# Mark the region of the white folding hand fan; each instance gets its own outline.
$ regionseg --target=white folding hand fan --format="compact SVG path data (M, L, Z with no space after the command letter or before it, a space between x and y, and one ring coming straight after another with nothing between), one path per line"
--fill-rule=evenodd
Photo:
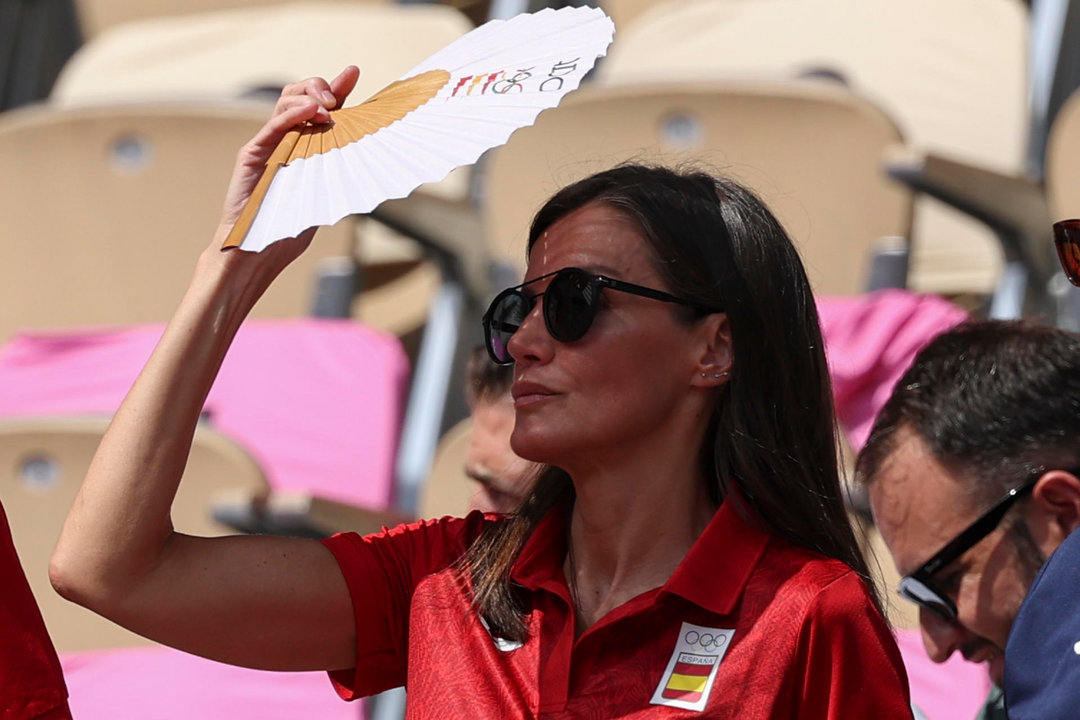
M475 162L484 151L505 142L514 130L531 124L542 110L556 106L565 94L575 89L613 39L614 24L600 9L572 6L488 22L443 48L398 80L360 105L330 112L332 123L306 126L288 133L274 152L256 188L224 245L255 252L313 226L333 224L349 214L369 212L384 200L404 197L421 184L441 180L454 168Z

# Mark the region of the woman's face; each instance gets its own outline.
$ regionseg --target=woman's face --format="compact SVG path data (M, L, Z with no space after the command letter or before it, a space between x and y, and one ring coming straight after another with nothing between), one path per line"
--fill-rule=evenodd
M553 464L568 470L616 452L641 450L671 430L673 418L704 413L698 366L702 353L705 322L688 323L678 317L678 305L604 288L595 319L581 340L562 344L551 337L544 324L541 296L507 346L516 362L514 387L516 422L511 441L515 453L528 459ZM670 292L653 266L651 248L636 225L606 204L592 203L556 221L536 242L531 250L526 282L569 266L654 289ZM525 290L537 294L545 292L548 281L543 280Z

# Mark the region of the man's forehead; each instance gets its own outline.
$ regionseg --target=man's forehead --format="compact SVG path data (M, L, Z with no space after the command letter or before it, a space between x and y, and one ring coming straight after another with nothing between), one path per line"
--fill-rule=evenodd
M924 442L911 430L904 428L897 432L892 450L882 463L870 487L870 501L875 520L886 544L894 556L898 570L903 573L924 562L963 528L967 509L960 483L951 471L933 456Z

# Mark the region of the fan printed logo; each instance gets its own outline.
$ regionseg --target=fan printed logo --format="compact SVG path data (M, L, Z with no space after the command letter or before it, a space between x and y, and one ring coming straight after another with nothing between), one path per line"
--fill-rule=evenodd
M657 705L662 705L701 712L705 709L717 671L734 634L734 629L707 628L684 622L681 626L678 641L663 675L650 702Z
M580 58L558 61L551 66L541 68L533 67L510 70L501 70L496 72L465 76L458 79L450 95L454 97L493 94L499 95L526 92L555 92L561 90L566 80L578 70Z

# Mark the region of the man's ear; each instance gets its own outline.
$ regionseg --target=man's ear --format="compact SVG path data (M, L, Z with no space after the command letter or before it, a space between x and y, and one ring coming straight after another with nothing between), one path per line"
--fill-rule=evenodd
M1063 535L1062 539L1080 526L1080 478L1068 471L1055 469L1047 471L1037 481L1032 491L1032 499L1042 512L1055 521Z
M696 363L692 380L694 385L712 387L721 385L729 381L733 370L733 354L730 325L726 313L717 313L706 316L700 323L697 345L700 349Z

